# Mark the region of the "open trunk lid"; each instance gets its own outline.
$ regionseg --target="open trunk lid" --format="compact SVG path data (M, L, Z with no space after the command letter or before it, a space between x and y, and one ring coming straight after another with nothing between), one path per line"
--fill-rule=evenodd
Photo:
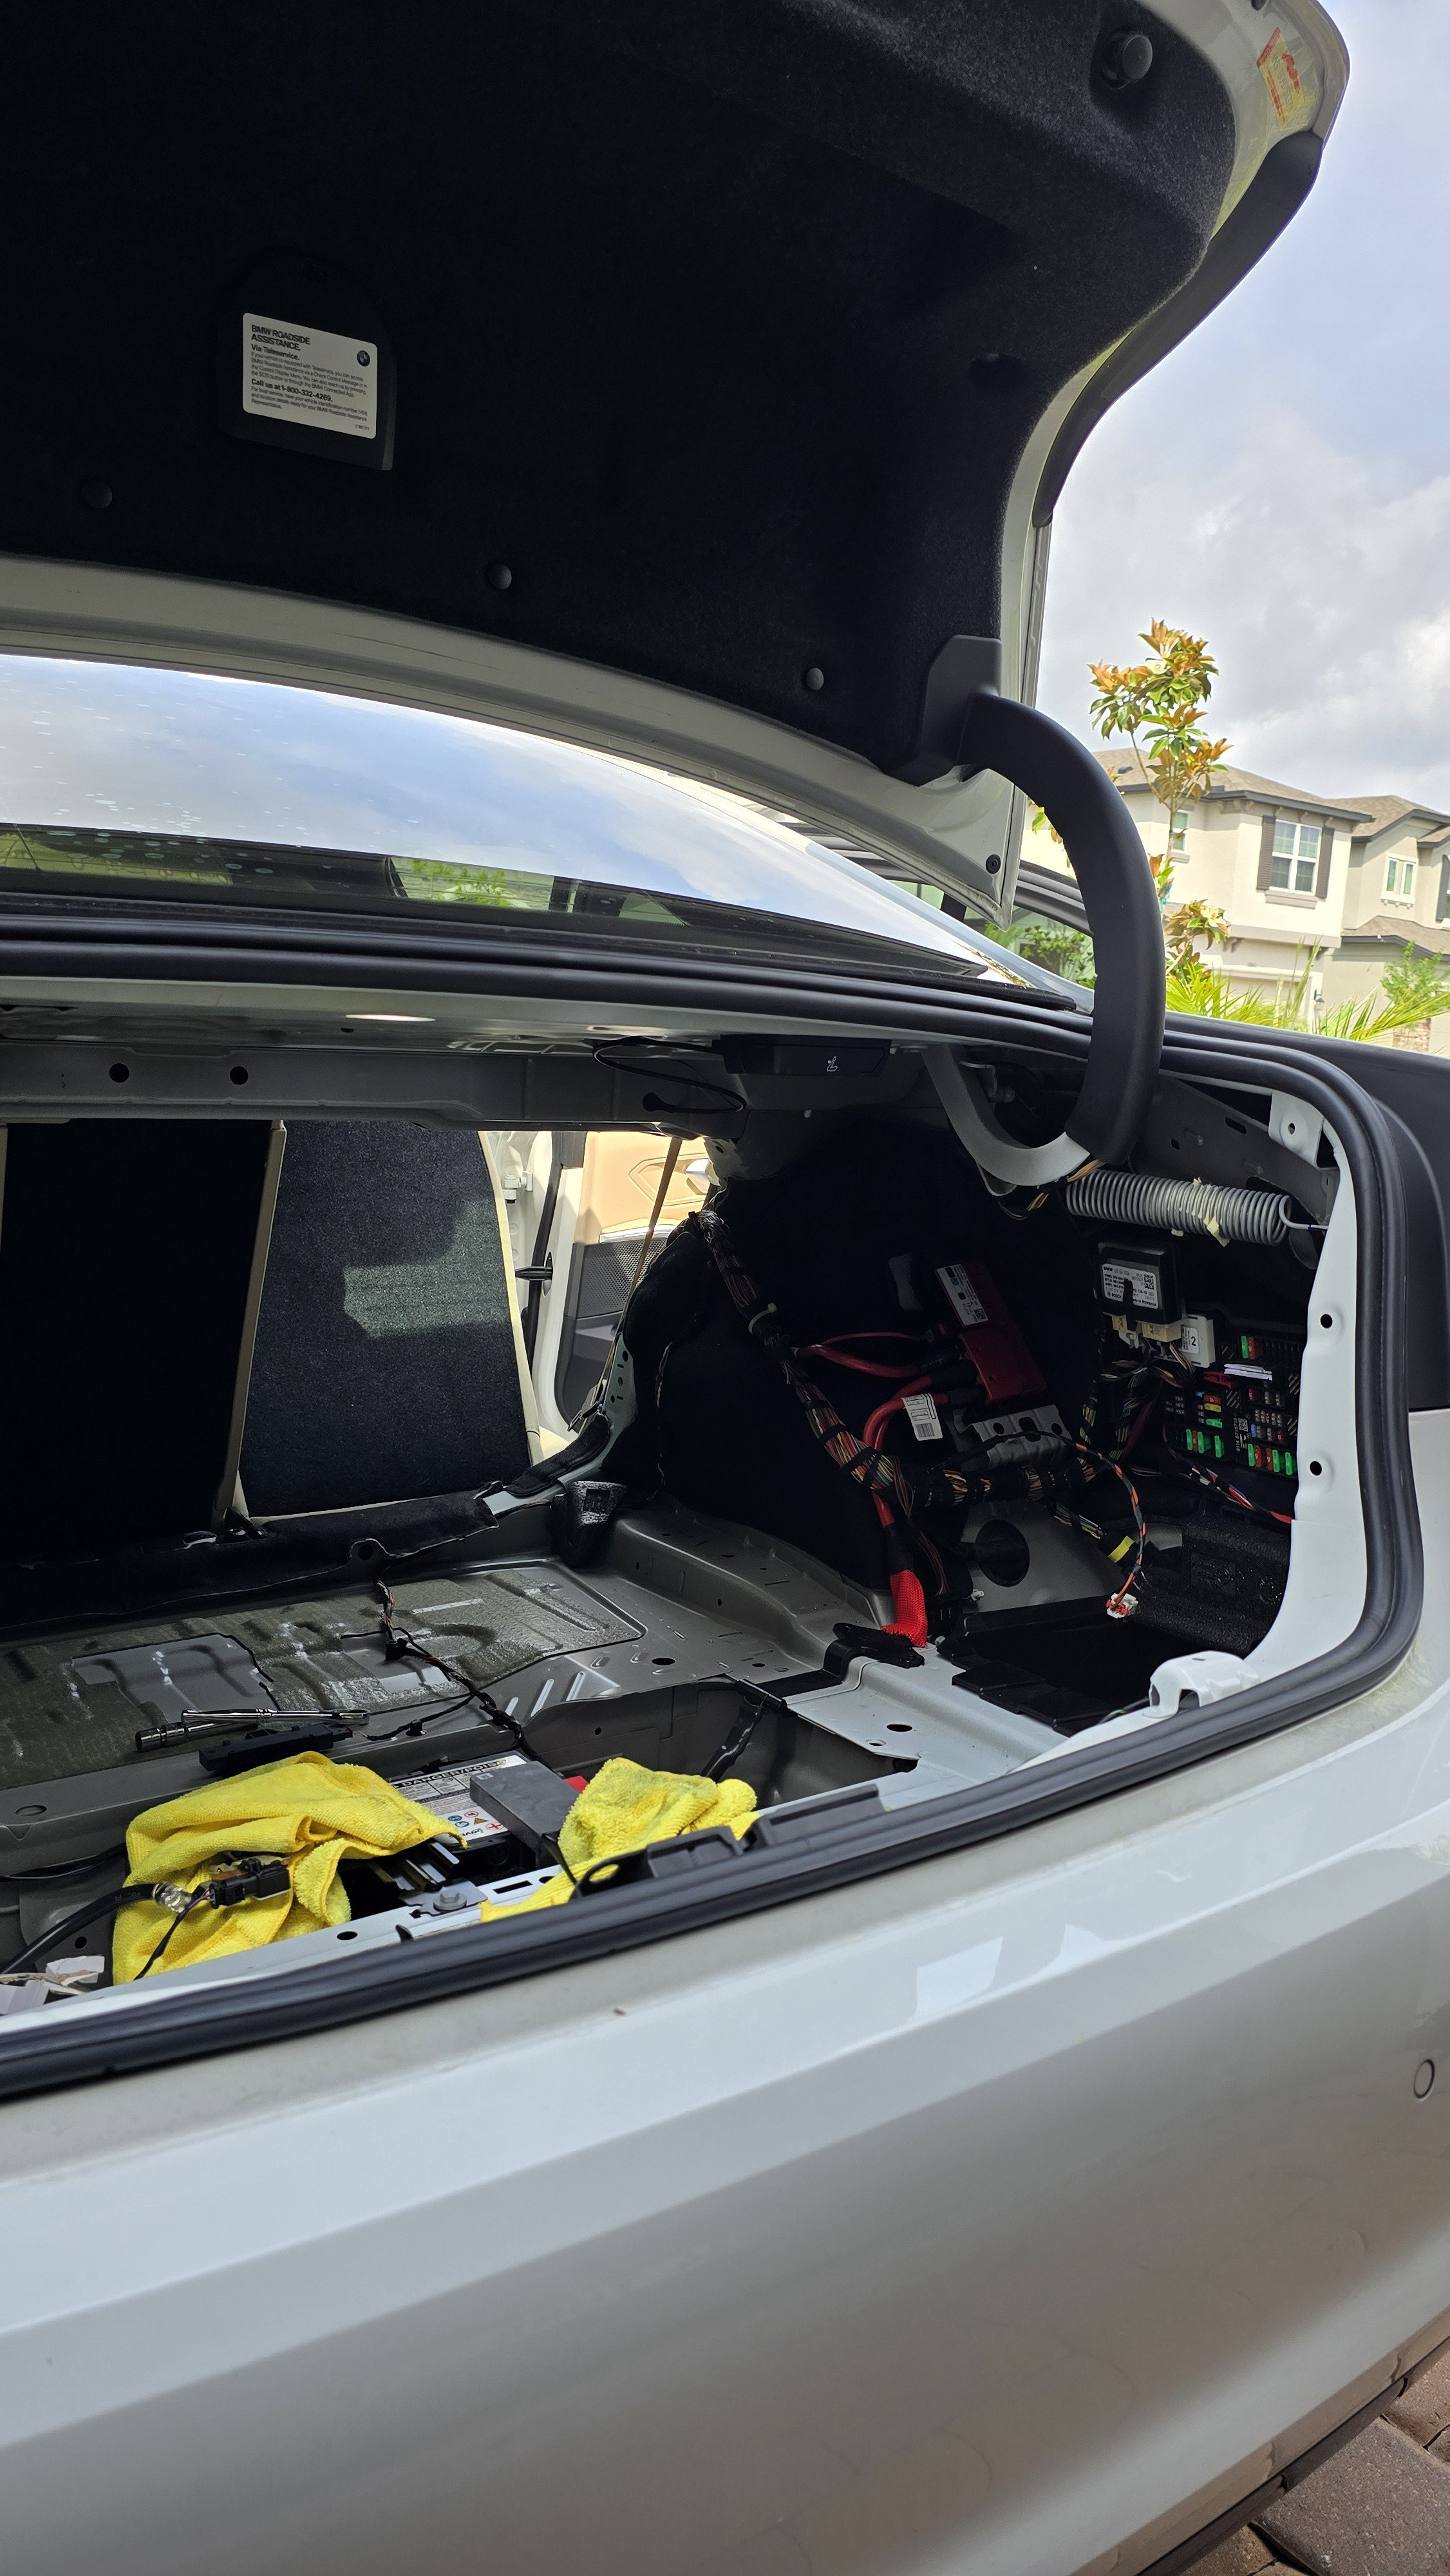
M687 21L657 4L467 9L295 13L272 1L200 23L159 6L86 40L41 14L15 35L6 312L25 393L5 409L0 636L49 648L176 656L187 602L92 575L152 573L304 596L477 638L465 684L441 668L397 670L381 685L618 747L633 745L804 815L1006 914L1024 805L991 774L962 775L958 741L967 693L984 682L1031 699L1052 499L1092 420L1251 265L1306 192L1344 83L1343 47L1315 0L1266 16L1164 0L1153 11L1062 0L1014 10L974 0L849 9L832 0L736 0ZM217 649L255 670L255 617L239 599ZM354 616L336 639L369 686Z

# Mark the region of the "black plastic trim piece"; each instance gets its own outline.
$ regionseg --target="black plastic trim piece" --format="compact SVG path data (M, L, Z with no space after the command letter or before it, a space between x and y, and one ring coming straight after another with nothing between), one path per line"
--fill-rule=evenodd
M911 757L892 773L908 783L925 784L947 775L958 765L963 724L973 693L979 689L998 690L1001 683L1001 647L999 638L958 634L948 637L933 657L923 687L916 745Z
M1415 1638L1423 1590L1421 1538L1412 1482L1405 1397L1405 1207L1393 1137L1377 1104L1307 1040L1270 1042L1255 1030L1242 1042L1180 1022L1170 1030L1164 1069L1193 1078L1270 1090L1288 1085L1331 1120L1345 1155L1357 1213L1357 1430L1367 1563L1366 1601L1350 1639L1308 1664L1208 1708L1186 1708L1122 1739L1067 1750L1044 1769L1014 1773L918 1806L863 1818L853 1800L820 1821L807 1849L746 1846L739 1866L706 1870L681 1882L610 1889L541 1916L459 1929L445 1939L187 1994L163 1990L136 2003L47 2013L0 2037L0 2099L57 2085L293 2037L599 1957L971 1847L1187 1769L1361 1696L1396 1670Z
M1335 2455L1395 2403L1410 2382L1405 2376L1387 2383L1381 2391L1320 2441L1296 2456L1288 2465L1198 2532L1142 2570L1142 2576L1185 2576L1209 2551Z
M1125 1161L1142 1130L1157 1077L1164 1033L1166 969L1161 908L1138 829L1106 771L1076 737L1034 709L981 690L969 704L961 736L961 758L1013 782L1043 808L1066 847L1093 934L1096 976L1090 1049L1081 1092L1066 1122L1066 1134L1096 1159L1113 1165Z
M1322 140L1310 132L1283 138L1266 157L1240 201L1211 240L1196 272L1158 311L1125 336L1086 385L1059 430L1044 465L1034 505L1033 524L1040 529L1051 520L1069 473L1089 436L1114 403L1195 330L1257 264L1297 212L1315 182L1323 149Z

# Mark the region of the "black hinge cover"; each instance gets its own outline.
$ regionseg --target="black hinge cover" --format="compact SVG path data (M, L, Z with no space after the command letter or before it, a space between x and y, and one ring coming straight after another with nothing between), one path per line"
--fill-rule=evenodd
M1001 646L998 638L954 634L942 644L929 667L923 688L915 752L892 773L908 783L925 784L943 777L960 766L960 742L968 704L977 689L1001 689Z

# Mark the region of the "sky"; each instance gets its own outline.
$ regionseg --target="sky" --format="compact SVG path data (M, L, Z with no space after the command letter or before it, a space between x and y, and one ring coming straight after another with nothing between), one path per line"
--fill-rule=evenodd
M1054 528L1038 703L1081 735L1088 729L1089 660L1134 661L1138 635L1156 616L1205 636L1219 667L1211 729L1230 738L1229 763L1324 796L1399 792L1450 809L1450 153L1450 0L1329 0L1351 56L1350 85L1312 194L1285 234L1218 313L1105 418L1069 476Z
M955 957L972 941L969 931L842 856L775 825L729 796L612 755L450 715L217 675L0 655L0 724L6 813L19 824L253 840L445 861L697 898L909 941Z

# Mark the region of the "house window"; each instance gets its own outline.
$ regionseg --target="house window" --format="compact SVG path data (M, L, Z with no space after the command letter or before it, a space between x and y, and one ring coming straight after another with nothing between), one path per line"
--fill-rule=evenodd
M1312 894L1315 890L1322 831L1317 824L1297 824L1293 820L1278 819L1275 824L1271 856L1270 885L1275 890Z
M1415 871L1415 860L1391 858L1387 863L1385 885L1386 896L1407 902L1413 899Z

